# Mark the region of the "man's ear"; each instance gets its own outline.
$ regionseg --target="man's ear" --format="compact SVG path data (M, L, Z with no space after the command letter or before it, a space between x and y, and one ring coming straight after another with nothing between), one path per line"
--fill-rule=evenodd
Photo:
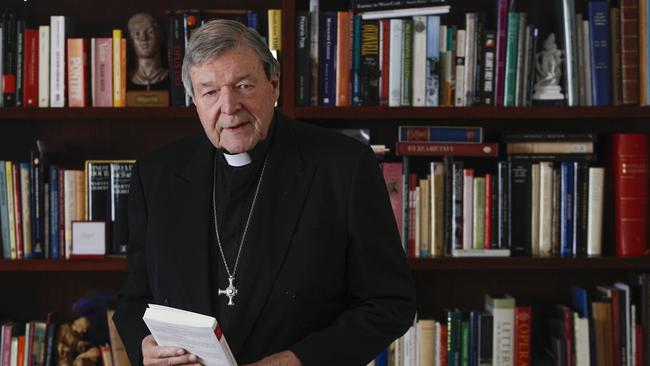
M279 100L280 90L280 75L278 74L271 79L271 83L273 88L273 93L275 101L277 101Z

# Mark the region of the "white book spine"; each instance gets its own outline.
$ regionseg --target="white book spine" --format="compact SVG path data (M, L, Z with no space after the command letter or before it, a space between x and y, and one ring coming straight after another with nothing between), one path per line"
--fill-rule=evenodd
M445 175L444 170L444 165L439 162L431 162L431 190L430 194L431 200L431 255L439 257L444 255L444 241L443 237L444 225L444 179Z
M66 45L65 20L65 16L51 16L50 21L50 55L50 107L65 107L65 65Z
M456 55L455 72L456 76L455 85L455 106L464 106L465 104L464 76L465 62L465 50L466 34L465 30L459 29L461 30L457 30L456 37L457 52Z
M590 351L589 347L590 338L588 318L583 318L579 317L578 313L574 311L574 333L575 355L575 366L590 366Z
M575 0L561 0L562 8L561 16L563 21L563 37L565 48L563 51L565 56L564 69L565 78L566 82L564 92L569 106L575 106L579 103L577 80L577 73L579 69L577 62L577 54L575 34L574 30L576 25L575 18Z
M463 91L464 89L463 105L467 106L471 106L473 102L475 79L474 66L476 63L476 49L477 17L476 13L467 13L466 16L465 45L464 44L465 63L463 80L464 82Z
M584 73L585 86L586 106L593 106L592 99L591 72L591 54L590 49L591 41L591 37L589 29L589 21L584 19L582 23L583 27L583 48L582 48L584 64L579 67L580 72Z
M463 182L463 249L472 249L473 239L473 169L464 169Z
M425 91L427 75L426 70L427 34L427 16L415 16L413 19L413 56L412 63L413 67L412 78L412 89L413 93L412 98L412 105L416 107L425 106L426 95Z
M493 365L504 366L513 366L514 346L514 308L495 308L492 313L493 317Z
M39 61L38 72L39 76L38 93L39 100L38 105L40 107L49 107L49 98L50 92L49 88L50 78L50 26L39 26Z
M539 256L540 250L539 236L540 220L540 164L536 163L531 166L531 204L531 253L533 257Z
M589 167L588 209L587 252L588 256L598 256L602 255L602 226L603 216L604 194L604 180L605 170L601 167Z
M551 162L540 162L540 192L539 199L540 203L539 220L539 255L542 257L548 257L552 255L552 226L553 204L553 167Z
M401 105L401 82L402 77L401 73L402 67L403 31L403 19L390 19L390 49L389 53L390 57L389 62L389 99L388 97L389 106L393 107Z

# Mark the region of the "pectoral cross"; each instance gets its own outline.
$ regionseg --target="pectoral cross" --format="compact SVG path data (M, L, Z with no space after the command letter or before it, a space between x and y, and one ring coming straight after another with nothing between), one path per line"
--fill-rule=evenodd
M225 290L219 289L218 291L218 295L223 295L227 296L229 300L227 304L227 305L232 306L234 306L233 298L237 295L237 291L238 292L233 283L234 281L234 277L230 276L228 280L229 281L229 285Z

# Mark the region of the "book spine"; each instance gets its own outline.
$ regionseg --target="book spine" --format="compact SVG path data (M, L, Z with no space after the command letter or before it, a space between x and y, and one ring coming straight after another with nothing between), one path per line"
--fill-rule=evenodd
M401 105L401 93L402 70L403 37L403 30L404 20L400 19L390 19L390 35L389 68L388 105L392 107L399 106Z
M591 41L590 40L591 64L592 94L593 106L606 106L611 104L611 98L610 91L611 87L610 80L611 73L610 66L610 55L609 12L609 3L601 1L588 1L589 20Z
M2 72L1 79L2 104L0 106L9 107L16 107L17 59L17 44L18 38L16 33L17 29L16 20L16 14L9 12L2 15L2 29L3 35L2 44L4 57L1 72Z
M31 157L31 162L29 167L30 171L30 199L31 205L30 209L32 214L32 259L41 259L45 258L44 245L44 220L46 215L44 213L44 172L43 167L44 161L38 152L32 152Z
M574 245L574 255L581 256L587 256L587 242L588 220L588 195L589 189L588 185L589 181L588 170L588 166L582 162L574 162L574 169L575 173L574 178L575 183L574 188Z
M321 40L319 34L320 27L319 0L309 0L310 34L310 46L309 50L310 58L310 66L311 70L310 75L310 105L315 106L319 105L319 94L320 88L319 84L320 78L319 71L320 73L320 57L319 59L320 44Z
M10 256L4 258L9 259L17 259L17 255L16 251L17 247L16 242L16 220L14 202L13 174L13 163L9 161L4 162L5 166L5 174L7 191L6 192L9 226L9 240Z
M540 216L540 163L533 163L531 166L531 222L531 227L530 235L531 251L530 255L538 258L540 250L539 242Z
M531 337L532 331L531 327L532 311L530 306L517 306L515 309L515 321L514 330L515 334L514 351L514 366L527 366L531 365L531 356L532 352L531 343Z
M587 256L598 256L602 255L602 224L603 216L604 194L604 190L605 172L604 168L596 167L589 167L589 175L588 210L587 250Z
M310 106L310 63L304 61L309 59L310 36L309 21L309 13L305 11L302 12L298 12L296 18L296 44L295 48L296 52L296 86L295 84L296 102L297 106Z
M324 12L321 16L321 28L319 34L321 38L319 43L321 48L319 52L320 56L319 65L319 105L324 106L334 106L336 102L335 95L335 61L337 17L336 12Z
M20 107L24 106L24 77L25 79L24 70L25 42L25 21L20 19L16 21L16 70L15 101L15 106Z
M431 256L438 257L444 256L444 250L445 246L444 239L445 222L444 211L444 206L445 198L444 193L445 165L441 162L431 162L430 191L430 199L429 206L431 209L431 227L430 236Z
M59 250L60 243L59 242L59 196L60 192L59 181L59 168L54 165L50 165L49 170L50 203L50 208L49 212L50 220L50 251L49 255L51 259L60 259Z
M50 71L50 26L39 26L38 59L38 107L49 107L49 93Z
M397 153L400 155L423 156L455 156L494 157L498 156L498 143L471 144L463 143L438 143L416 142L397 142L396 147Z
M122 37L122 31L119 29L114 29L112 35L113 57L112 61L113 67L112 80L113 78L113 107L125 107L125 90L122 89L122 81L127 76L123 75L125 71L122 67L122 47L121 43Z
M113 107L112 65L113 67L112 58L112 39L108 38L95 38L95 51L96 59L92 61L95 66L96 73L93 76L95 86L94 90L96 98L93 98L93 106L102 107Z
M419 236L420 240L420 244L415 246L420 249L416 251L416 256L424 258L430 257L432 252L431 247L431 241L432 207L430 206L431 200L430 198L431 174L425 179L420 179L419 187L419 212L418 217L420 225Z
M360 15L353 15L352 50L352 73L351 90L352 98L351 105L357 107L362 105L362 86L361 75L362 55L361 57L362 49L362 21ZM376 46L374 50L378 53L379 35L378 30L378 26L377 24L376 41Z
M589 154L594 153L594 143L591 141L578 141L556 142L551 142L538 141L534 142L513 142L507 143L507 153L510 154Z
M479 83L480 103L482 105L495 105L495 82L496 78L495 74L496 68L496 61L495 57L497 49L496 48L496 40L497 34L492 31L485 31L482 41L483 47L483 53L482 58L483 62L481 75Z
M621 22L620 20L621 32L621 58L622 80L622 101L624 105L639 104L639 9L637 0L621 0L620 4Z
M5 167L6 166L5 161L0 161L0 232L2 236L2 259L11 259L11 247L9 227L9 214L6 178Z
M426 105L426 101L427 67L427 16L414 16L412 22L413 20L412 53L412 106L417 107L421 107Z
M185 92L182 80L182 68L183 58L185 53L184 36L183 18L182 14L170 14L169 17L170 26L169 49L170 70L171 92L171 106L176 107L180 107L185 106Z
M574 189L574 167L572 162L561 162L561 170L560 225L560 257L569 257L573 255L573 223L574 219L573 214L573 202L575 198L573 195Z
M514 100L514 106L522 106L524 84L525 57L529 35L529 29L526 25L527 19L527 13L520 12L518 25L519 23L517 42L518 42L517 49L517 53L515 77Z
M468 143L482 143L483 137L483 131L482 127L445 127L431 126L427 127L411 126L398 126L398 141L403 142L445 142Z
M553 201L553 165L549 162L540 162L540 194L539 199L540 203L539 222L539 255L542 257L550 257L552 254L552 221L553 209L552 205Z
M407 18L403 20L402 44L401 61L400 96L400 106L412 106L412 75L413 67L412 63L413 59L413 18Z
M508 195L510 204L508 221L510 226L509 247L513 256L531 256L531 207L532 203L531 184L531 164L523 162L511 162L509 168L509 191Z
M350 106L351 102L350 89L350 77L352 53L351 52L351 22L352 20L351 13L347 11L339 11L337 14L337 22L336 33L337 37L336 44L335 71L336 75L335 82L335 106Z
M128 213L128 203L129 185L131 178L131 171L134 163L111 163L110 172L111 179L110 190L111 201L110 201L112 237L111 254L126 254L128 239L128 225L126 220Z
M472 248L477 249L485 249L485 233L486 207L485 203L486 191L486 184L485 177L474 177L473 184L473 208L472 212L473 218L473 228L472 232L473 236L472 244Z
M577 53L583 52L582 58L583 64L576 74L577 78L582 73L581 77L584 82L584 106L593 106L592 82L593 84L591 72L592 68L591 45L591 35L590 20L583 20L581 29L582 35L582 44L577 49ZM580 29L580 24L576 22L576 26Z
M38 66L39 62L38 53L39 55L38 33L38 29L25 29L25 60L23 90L23 105L26 107L36 107L38 104Z
M463 192L464 184L464 171L462 162L454 162L452 166L452 188L453 186L452 195L452 200L453 204L452 209L452 220L451 225L452 229L451 248L450 253L454 250L463 249L463 230L464 190Z
M648 210L645 201L648 195L648 153L647 136L640 134L614 134L612 138L614 192L616 245L616 255L621 256L637 256L645 253L647 246L647 224Z
M268 43L269 49L280 52L282 49L282 9L268 9L267 13L268 17Z
M455 69L455 80L454 103L457 107L465 105L465 89L464 91L465 83L464 79L465 73L465 55L466 31L462 29L456 31L456 46Z
M83 107L87 106L87 91L86 87L87 81L87 44L85 40L80 38L69 38L67 41L67 60L68 103L70 107Z
M474 169L466 168L463 172L463 234L462 249L472 249L473 245L474 214L473 209L474 187L473 183L474 177Z
M380 68L380 45L380 25L379 21L367 20L361 20L360 62L360 93L361 105L366 106L374 106L379 105L380 101L380 77L381 73ZM390 38L386 37L386 43L388 44Z
M497 0L497 25L496 38L495 67L494 90L494 106L503 106L504 99L506 64L506 49L508 34L507 28L508 20L508 0Z
M50 80L50 107L65 107L65 88L66 34L66 20L64 16L51 16L50 19Z
M23 250L23 254L22 258L27 259L32 259L32 244L33 246L32 238L32 221L31 198L30 185L31 187L30 176L30 168L29 163L20 163L20 167L19 171L20 177L20 192L21 204L22 226Z
M390 85L390 71L391 27L391 19L383 19L378 22L380 22L380 86L379 91L380 105L385 106L389 105Z
M503 106L508 107L515 106L516 96L516 82L517 60L518 51L519 25L519 13L513 12L508 12L508 19L507 45L506 56L505 78L504 87L504 99Z
M492 244L493 232L492 221L494 220L493 213L493 193L494 181L493 174L487 172L485 175L485 213L484 248L487 249L492 249Z
M441 46L440 41L440 34L441 28L439 16L427 16L426 35L426 40L425 87L425 105L431 107L440 105L440 76L441 72L440 57L440 50Z
M65 185L66 176L65 169L61 168L58 172L58 184L59 192L58 209L59 215L58 219L59 225L58 230L58 240L59 244L58 251L58 258L61 259L66 258L66 230L65 232L66 224L66 197L69 192L69 188Z
M525 105L528 106L532 106L532 101L534 92L535 78L535 67L538 53L537 53L539 37L540 29L536 26L532 26L531 35L531 45L529 51L528 72L526 76L527 80L527 85Z
M575 14L575 4L574 0L556 0L558 7L557 15L560 28L560 41L559 48L565 51L564 73L564 91L565 97L569 106L574 106L578 105L579 101L577 77L578 67L577 63L575 25L576 27Z
M509 220L510 216L509 185L510 181L509 174L509 163L504 161L500 161L497 166L498 194L498 234L498 244L496 249L502 249L509 248L510 226Z
M617 106L622 104L622 82L621 53L621 15L619 7L612 7L610 10L610 37L611 45L610 50L611 52L610 56L611 64L611 81L612 104Z
M14 206L15 225L16 243L16 247L15 249L16 255L15 259L24 259L23 252L23 240L24 236L23 231L23 213L22 208L20 167L19 163L12 163L13 196Z
M465 20L466 25L465 34L465 64L463 80L464 80L464 85L463 89L464 93L464 106L471 106L473 103L475 92L475 78L476 76L474 68L476 64L477 56L476 58L477 43L476 39L477 33L477 26L478 20L477 13L465 13Z

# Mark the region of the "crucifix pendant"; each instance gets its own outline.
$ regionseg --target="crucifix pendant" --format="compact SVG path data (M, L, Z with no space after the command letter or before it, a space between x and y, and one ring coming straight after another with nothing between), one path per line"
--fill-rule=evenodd
M228 280L229 281L229 285L225 290L219 289L218 291L218 295L223 295L227 296L229 300L227 304L227 305L232 306L234 306L233 298L237 295L237 291L238 292L236 288L233 284L234 280L234 276L230 276Z

